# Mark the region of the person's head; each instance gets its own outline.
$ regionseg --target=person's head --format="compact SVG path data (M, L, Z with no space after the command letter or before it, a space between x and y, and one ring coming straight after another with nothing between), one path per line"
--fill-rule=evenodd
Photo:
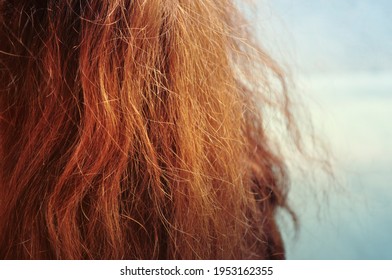
M95 0L0 1L0 254L0 258L117 259L179 259L284 258L284 248L274 217L277 207L286 207L287 172L278 148L266 130L265 112L274 108L289 123L291 118L283 71L270 57L253 43L244 19L231 0L218 1L212 0ZM281 91L274 91L270 78L281 82Z

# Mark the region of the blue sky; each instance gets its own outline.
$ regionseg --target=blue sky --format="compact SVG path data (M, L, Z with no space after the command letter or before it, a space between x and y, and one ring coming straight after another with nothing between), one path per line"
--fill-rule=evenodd
M294 180L291 196L292 203L300 218L301 228L297 240L293 239L292 229L282 222L287 243L288 257L294 259L392 259L392 84L392 1L380 0L264 0L257 2L257 12L251 20L252 24L259 27L257 34L261 41L273 56L289 68L293 75L297 93L301 95L312 116L317 134L325 139L334 155L334 164L338 181L337 186L326 186L321 180L314 185L310 182L305 183L301 178ZM327 190L327 197L320 195L321 190Z
M301 62L302 69L306 71L366 71L370 70L377 71L392 71L392 65L392 9L392 1L378 0L347 0L343 1L335 0L265 0L258 2L258 14L263 26L269 33L270 39L279 40L290 48ZM268 20L263 21L263 17Z

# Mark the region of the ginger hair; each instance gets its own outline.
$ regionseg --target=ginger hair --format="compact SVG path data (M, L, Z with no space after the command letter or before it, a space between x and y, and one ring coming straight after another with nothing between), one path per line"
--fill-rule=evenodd
M13 259L284 259L284 247L275 217L276 210L282 208L290 211L287 205L288 178L285 159L279 151L279 145L265 129L268 124L267 111L275 111L289 127L293 120L283 70L255 42L243 15L231 0L216 1L212 0L112 0L37 0L33 1L0 1L0 232L0 258ZM277 91L273 81L279 81Z

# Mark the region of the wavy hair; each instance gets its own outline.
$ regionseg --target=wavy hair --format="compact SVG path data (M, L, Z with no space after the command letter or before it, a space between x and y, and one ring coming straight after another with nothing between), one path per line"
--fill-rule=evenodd
M284 247L274 214L279 207L290 211L287 205L288 178L285 159L279 151L279 145L266 130L269 120L266 112L273 110L289 128L293 123L283 70L253 40L243 15L231 0L112 0L37 0L33 1L0 1L0 145L0 258L17 259L284 259Z

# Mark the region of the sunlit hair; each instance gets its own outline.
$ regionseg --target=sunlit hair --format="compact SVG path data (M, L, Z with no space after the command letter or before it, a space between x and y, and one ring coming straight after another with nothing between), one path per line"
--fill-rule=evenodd
M280 207L289 211L286 201L288 182L285 160L279 151L279 146L266 129L269 122L266 112L275 112L288 127L292 127L292 116L283 71L252 39L245 20L231 0L132 0L93 0L37 1L0 1L0 117L1 127L0 184L0 258L23 259L217 259L284 258L284 248L275 219L275 212Z

